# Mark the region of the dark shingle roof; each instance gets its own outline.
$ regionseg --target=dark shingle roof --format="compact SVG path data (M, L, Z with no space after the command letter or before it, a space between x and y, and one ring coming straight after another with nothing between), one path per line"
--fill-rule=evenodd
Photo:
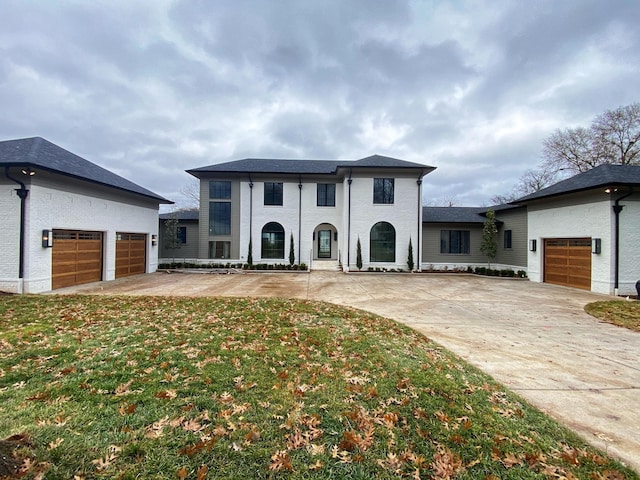
M160 220L165 220L171 218L174 214L178 220L183 221L199 221L199 210L182 210L174 212L167 213L163 213L159 215Z
M292 174L336 174L339 168L405 168L420 169L427 173L435 169L434 167L378 155L375 155L358 160L310 160L288 159L270 159L250 158L206 166L187 170L187 172L197 177L201 173L259 173Z
M423 207L423 223L484 223L485 219L481 214L485 212L487 209L483 207Z
M569 193L613 186L624 186L635 187L640 186L640 166L618 165L613 165L608 164L598 166L586 172L579 174L521 198L512 203L525 203L530 201Z
M137 194L156 200L160 203L174 203L162 197L81 157L70 152L40 137L0 141L0 166L24 166L53 172Z

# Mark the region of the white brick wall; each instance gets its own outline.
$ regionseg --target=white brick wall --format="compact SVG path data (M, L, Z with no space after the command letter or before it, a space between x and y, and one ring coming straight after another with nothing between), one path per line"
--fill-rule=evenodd
M638 199L637 194L632 197L623 200L619 203L624 206L619 218L620 232L620 260L619 283L619 294L624 295L636 294L635 284L640 278L640 199Z
M15 193L13 185L4 184L0 184L0 291L17 292L19 243L18 245L20 218L19 213L20 205L20 199Z
M528 275L531 281L543 282L544 238L576 238L581 237L600 238L602 243L602 253L598 255L592 255L592 291L607 294L613 293L613 218L611 204L608 198L593 201L581 200L585 203L569 205L558 202L547 204L542 208L536 205L528 206L528 231L529 239L537 239L537 252L528 252Z
M104 233L103 281L115 279L115 232L143 233L147 235L147 249L146 272L154 272L157 267L158 246L151 246L151 235L158 235L158 206L156 202L113 190L75 181L56 187L60 177L53 178L42 175L40 179L33 177L27 202L25 237L24 293L34 293L51 290L51 249L41 247L42 229L66 229L99 231ZM10 291L17 291L18 274L19 200L15 192L11 191L13 198L7 198L4 188L0 193L0 208L4 211L6 206L14 214L8 223L10 233L3 232L1 246L4 259L0 273L0 288L8 283Z

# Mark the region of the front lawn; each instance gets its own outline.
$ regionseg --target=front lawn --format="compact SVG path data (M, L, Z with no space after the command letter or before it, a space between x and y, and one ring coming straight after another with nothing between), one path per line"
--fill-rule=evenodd
M585 306L585 311L591 315L603 321L639 332L640 332L640 301L616 300L614 301L601 301L592 303Z
M637 479L637 475L594 449L482 373L415 332L392 321L368 313L323 303L273 299L69 296L0 296L0 438L13 437L0 443L0 465L9 470L17 462L25 478L167 478L171 479L256 478L396 478L525 479L532 478ZM2 460L3 451L15 456Z

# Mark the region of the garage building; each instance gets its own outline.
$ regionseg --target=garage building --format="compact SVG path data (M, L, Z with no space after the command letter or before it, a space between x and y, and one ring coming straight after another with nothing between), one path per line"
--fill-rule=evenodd
M0 225L0 290L18 293L36 293L86 283L155 271L157 266L158 211L159 205L173 203L168 200L40 137L0 142Z

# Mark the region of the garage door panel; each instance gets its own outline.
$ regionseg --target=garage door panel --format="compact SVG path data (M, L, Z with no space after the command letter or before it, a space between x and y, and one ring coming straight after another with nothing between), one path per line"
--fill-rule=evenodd
M102 232L97 232L54 230L53 235L52 260L52 289L55 289L102 280Z
M146 269L146 243L147 238L145 234L126 233L118 232L116 239L116 273L115 271L116 278L145 273Z
M589 290L591 289L591 238L580 238L576 239L545 239L544 262L544 280L545 282Z

